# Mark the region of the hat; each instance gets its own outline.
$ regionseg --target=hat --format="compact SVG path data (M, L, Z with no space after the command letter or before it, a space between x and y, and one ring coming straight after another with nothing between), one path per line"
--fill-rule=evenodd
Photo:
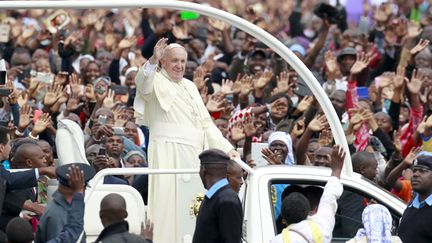
M101 81L105 82L109 87L111 84L111 78L108 76L103 76L96 78L93 82L93 86L95 86Z
M292 52L296 52L300 53L301 56L304 57L306 53L306 51L304 47L298 44L294 44L289 48Z
M261 49L257 49L253 50L250 54L250 57L255 57L253 56L259 55L264 56L262 57L267 58L267 54Z
M351 47L347 47L343 49L338 53L337 58L339 62L340 59L341 58L346 55L351 55L356 56L357 53L355 49Z
M200 159L202 165L209 164L226 164L231 160L229 156L224 152L220 150L216 149L211 149L203 151L199 156L199 160Z
M147 164L147 160L145 156L139 151L135 150L132 150L130 151L125 155L123 159L125 160L123 161L126 161L133 156L138 156L142 158L143 158L145 164L146 162Z
M414 163L414 166L419 166L426 167L430 170L432 170L432 156L428 155L419 155Z
M296 89L294 90L295 94L302 97L306 96L310 96L313 95L312 91L310 89L302 78L299 78Z
M93 178L96 173L95 169L91 166L87 164L79 163L70 163L72 164L68 164L57 167L56 170L57 179L61 185L65 186L69 186L69 183L67 175L69 172L69 168L73 165L77 166L84 174L84 178L85 184Z
M57 174L59 183L65 186L69 185L67 176L65 175L68 173L68 169L71 165L75 165L81 169L84 173L84 178L87 183L95 174L94 168L90 166L87 160L85 155L84 142L84 136L83 132L77 123L71 120L63 119L58 122L58 128L55 141L58 158L59 159L57 164L56 173Z

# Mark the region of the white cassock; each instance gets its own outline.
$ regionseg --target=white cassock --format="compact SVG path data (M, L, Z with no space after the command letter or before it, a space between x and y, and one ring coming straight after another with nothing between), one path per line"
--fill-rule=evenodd
M150 134L148 151L149 169L186 169L199 168L200 163L198 156L205 148L216 148L228 153L234 147L222 135L213 122L194 83L184 78L178 82L171 80L165 70L157 71L157 65L153 65L147 62L139 70L136 77L136 85L137 89L134 107L138 124L149 126ZM205 191L198 175L155 175L149 177L148 211L150 218L154 224L154 235L153 242L169 243L189 241L193 235L196 220L189 212L189 207L197 194Z

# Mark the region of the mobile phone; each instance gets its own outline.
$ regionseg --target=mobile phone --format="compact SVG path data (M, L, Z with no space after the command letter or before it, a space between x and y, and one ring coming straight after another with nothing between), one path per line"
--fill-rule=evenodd
M98 118L98 122L101 126L102 125L106 124L107 116L103 115L100 115Z
M12 91L11 89L5 88L0 88L0 97L6 97L10 95Z
M96 88L95 87L95 91L99 94L103 94L107 91L106 90L104 86L100 86Z
M114 91L115 95L126 95L128 92L128 88L126 86L119 85L115 85L111 86L112 87L110 88Z
M7 24L0 24L0 41L1 43L5 43L9 42L9 40L10 26Z
M7 71L0 71L0 85L4 85L6 84L7 76Z
M261 152L263 148L267 148L270 146L266 143L252 143L251 150L251 155L252 159L255 163L257 167L266 166L268 165L268 163L263 157Z
M41 110L35 110L34 113L33 120L35 124L37 122L39 118L43 113Z
M53 82L54 76L54 75L50 73L46 73L38 72L36 74L36 79L41 83L51 84Z
M22 73L21 73L17 75L18 81L21 81L25 79L30 77L31 75L31 69L29 68L25 69L23 69Z
M102 155L105 156L106 154L106 149L103 147L102 146L99 150L98 155Z
M124 127L113 127L114 131L114 135L123 136L124 134Z

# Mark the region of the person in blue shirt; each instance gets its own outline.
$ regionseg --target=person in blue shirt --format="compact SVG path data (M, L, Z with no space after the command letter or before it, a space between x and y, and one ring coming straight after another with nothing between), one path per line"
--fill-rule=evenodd
M222 151L217 149L212 149L202 152L199 156L201 164L199 173L204 186L208 190L205 195L197 217L196 226L192 243L206 242L211 243L240 243L242 234L242 222L243 216L241 203L237 194L230 186L227 179L227 166L230 161L230 157Z
M79 238L83 230L84 222L83 218L84 216L84 177L83 173L79 168L72 165L67 176L70 186L74 191L73 199L71 203L71 207L68 211L67 218L67 224L63 228L60 234L55 238L48 241L48 243L76 242ZM6 233L8 242L21 243L31 243L34 239L33 230L30 223L23 219L18 217L16 217L10 221L6 228Z
M412 168L413 174L411 181L413 191L417 194L406 209L401 219L398 231L399 236L404 243L421 243L432 242L432 232L430 229L430 225L432 225L432 156L428 155L419 155L414 163Z

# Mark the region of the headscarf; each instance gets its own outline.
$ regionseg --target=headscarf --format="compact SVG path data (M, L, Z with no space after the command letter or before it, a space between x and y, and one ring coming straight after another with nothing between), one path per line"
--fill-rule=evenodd
M125 160L123 161L129 161L127 160L133 156L138 156L142 158L145 165L147 165L147 159L145 157L140 151L133 150L131 151L130 151L125 155L123 159Z
M392 218L390 213L387 208L382 205L378 204L374 204L367 206L364 210L362 214L362 220L364 228L359 229L355 237L358 240L363 237L367 237L369 243L391 243L392 241L391 231L392 223Z
M293 154L292 141L290 135L284 132L277 131L271 133L268 140L269 145L274 142L272 141L278 140L283 142L286 144L288 151L287 155L285 159L284 163L288 165L292 165L296 164L294 158Z

